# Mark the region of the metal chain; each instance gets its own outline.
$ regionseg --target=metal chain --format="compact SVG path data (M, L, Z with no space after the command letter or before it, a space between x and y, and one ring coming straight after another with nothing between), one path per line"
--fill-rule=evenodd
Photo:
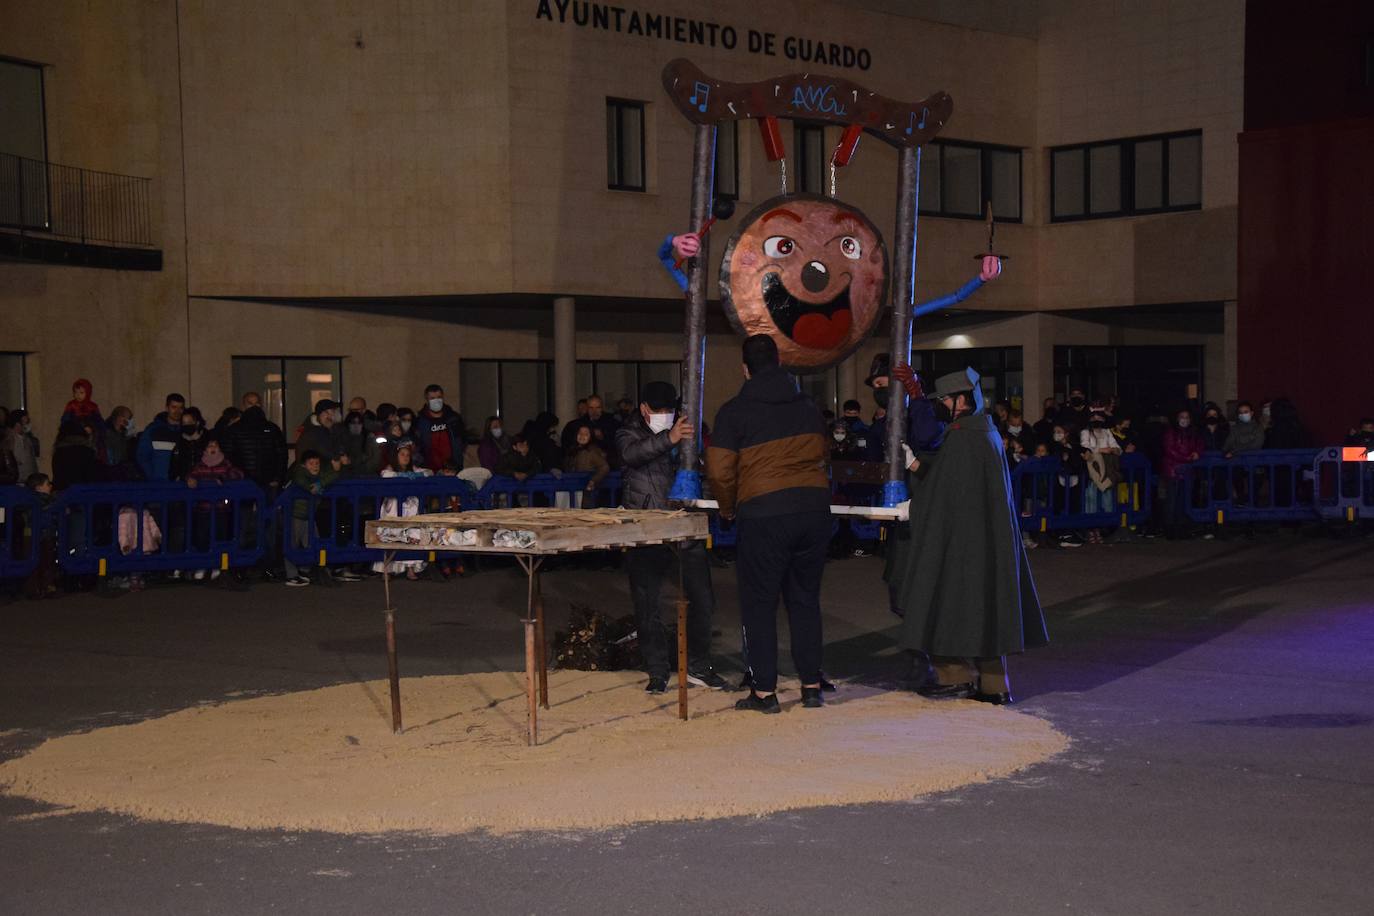
M779 160L780 165L781 187L781 194L785 196L787 193L787 183L786 160L785 158Z
M837 195L836 183L837 175L837 168L833 160L830 164L830 196L834 199Z

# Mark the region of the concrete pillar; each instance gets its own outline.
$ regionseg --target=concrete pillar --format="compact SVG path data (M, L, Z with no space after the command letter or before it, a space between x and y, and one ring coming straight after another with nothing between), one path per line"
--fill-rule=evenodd
M563 424L575 417L577 397L576 386L575 299L571 297L559 297L554 300L554 410Z
M1025 327L1021 336L1022 342L1024 403L1022 409L1024 417L1029 424L1040 420L1042 413L1041 406L1043 399L1054 394L1053 335L1053 321L1055 317L1036 312L1017 320Z

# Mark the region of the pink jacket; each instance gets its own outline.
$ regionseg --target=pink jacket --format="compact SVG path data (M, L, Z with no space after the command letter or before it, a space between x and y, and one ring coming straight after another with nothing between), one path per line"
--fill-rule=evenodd
M1202 437L1194 428L1183 429L1173 425L1163 435L1163 453L1160 470L1165 478L1174 479L1181 476L1180 468L1192 462L1191 454L1196 453L1200 456L1204 450L1204 442Z

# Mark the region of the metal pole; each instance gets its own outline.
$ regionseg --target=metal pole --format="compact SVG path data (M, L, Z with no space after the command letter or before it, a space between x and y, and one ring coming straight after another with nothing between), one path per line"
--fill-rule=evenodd
M531 576L535 613L535 634L538 654L537 667L540 705L545 709L549 709L548 688L548 671L547 666L548 654L545 633L544 606L542 598L542 588L539 576L539 571L543 559L536 557L531 560L532 570Z
M525 665L527 705L527 742L529 746L537 746L538 738L537 724L538 710L538 700L535 643L536 637L534 615L534 590L532 557L517 554L517 559L527 575L527 613L524 621L525 641Z
M702 238L699 252L689 263L683 365L683 413L697 430L696 435L680 444L681 471L697 472L704 395L705 325L709 253L709 236ZM690 224L693 231L704 225L712 211L714 155L716 136L716 125L696 126L694 145Z
M894 267L893 304L890 345L890 364L893 369L910 360L914 290L916 227L918 201L919 149L903 146L899 152ZM886 418L885 460L888 466L887 483L884 492L884 504L891 506L905 499L905 470L903 466L901 445L905 431L907 411L905 390L895 383L890 389Z
M689 717L688 712L688 688L687 675L689 662L687 632L688 602L685 591L682 551L686 545L680 542L674 545L678 566L679 591L676 604L677 616L678 707L679 719L686 721Z
M402 715L400 697L397 649L395 627L395 612L390 600L389 577L389 570L395 551L388 551L384 553L384 569L383 573L384 583L385 608L384 612L393 734L402 734Z

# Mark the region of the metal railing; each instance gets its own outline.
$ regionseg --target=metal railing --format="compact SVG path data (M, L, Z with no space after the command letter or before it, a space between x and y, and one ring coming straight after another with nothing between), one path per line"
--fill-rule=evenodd
M66 166L0 152L0 227L87 243L152 247L150 179Z

